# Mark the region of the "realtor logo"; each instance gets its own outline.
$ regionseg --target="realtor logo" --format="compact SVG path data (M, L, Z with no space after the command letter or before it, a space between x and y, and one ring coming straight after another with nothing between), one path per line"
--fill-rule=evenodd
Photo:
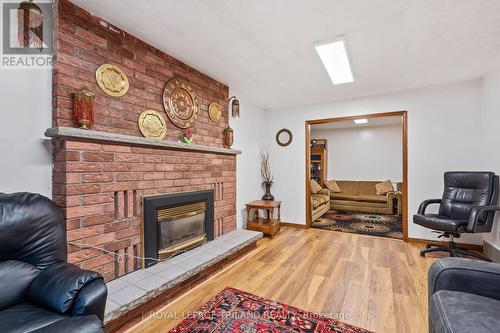
M23 68L51 68L52 63L53 45L52 20L52 2L47 2L28 0L21 1L11 1L1 2L2 14L1 12L2 22L2 41L1 68L12 68L16 69Z

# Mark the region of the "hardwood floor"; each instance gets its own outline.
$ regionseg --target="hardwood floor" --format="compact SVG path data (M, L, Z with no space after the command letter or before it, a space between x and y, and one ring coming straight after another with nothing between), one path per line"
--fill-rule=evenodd
M343 321L380 333L393 332L427 332L427 271L430 265L435 259L419 257L419 252L423 245L419 243L407 243L397 240L315 229L304 229L284 227L273 240L266 238L260 241L256 250L219 274L181 297L161 310L157 316L148 318L129 330L130 333L149 332L167 332L182 320L182 313L193 312L227 286L234 287L264 297L314 312L344 315Z

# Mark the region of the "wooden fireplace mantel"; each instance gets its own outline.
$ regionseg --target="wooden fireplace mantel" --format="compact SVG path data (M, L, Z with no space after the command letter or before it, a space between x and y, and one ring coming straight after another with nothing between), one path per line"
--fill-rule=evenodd
M95 142L108 142L138 146L144 146L148 147L189 151L204 152L229 155L236 155L241 154L240 150L193 144L188 144L163 140L158 140L128 135L89 130L67 127L55 127L45 130L45 137L56 138L64 138L77 139Z

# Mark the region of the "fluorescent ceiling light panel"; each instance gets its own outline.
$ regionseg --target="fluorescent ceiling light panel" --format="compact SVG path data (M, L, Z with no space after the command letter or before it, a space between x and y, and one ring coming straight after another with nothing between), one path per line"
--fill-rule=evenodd
M360 119L355 119L354 122L356 124L364 124L368 123L368 119L364 118Z
M346 44L344 35L334 40L320 43L315 43L315 48L320 58L332 81L335 85L354 81Z

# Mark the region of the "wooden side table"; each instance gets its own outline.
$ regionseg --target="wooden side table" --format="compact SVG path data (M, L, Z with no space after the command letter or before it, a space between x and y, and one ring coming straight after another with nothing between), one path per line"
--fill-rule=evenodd
M280 229L281 215L280 217L281 201L256 200L246 204L247 214L247 229L250 230L262 232L263 234L271 236L272 239L274 236ZM259 208L266 211L266 218L260 218L258 212ZM277 208L277 219L274 218L274 212ZM251 211L254 210L254 213L252 217Z

